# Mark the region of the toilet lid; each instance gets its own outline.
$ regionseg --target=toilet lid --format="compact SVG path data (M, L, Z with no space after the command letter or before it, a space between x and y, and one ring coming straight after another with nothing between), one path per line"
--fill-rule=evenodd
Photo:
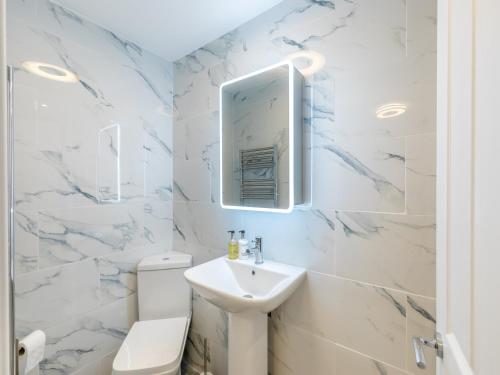
M185 337L187 329L187 318L184 317L166 319L142 321L134 323L126 338L122 344L113 362L113 373L120 374L161 373L171 370L180 364Z

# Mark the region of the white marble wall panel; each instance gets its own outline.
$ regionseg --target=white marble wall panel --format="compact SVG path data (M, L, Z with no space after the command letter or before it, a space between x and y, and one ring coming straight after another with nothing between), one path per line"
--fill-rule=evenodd
M435 191L436 187L436 136L433 132L432 134L415 135L407 138L406 148L407 148L406 180L407 190L407 212L413 214L434 214L436 209L436 195ZM421 151L425 149L425 154Z
M137 265L144 256L151 255L160 252L161 249L147 248L144 252L137 249L114 253L110 255L99 258L98 262L100 277L100 297L101 305L107 304L134 295L137 291Z
M285 324L273 316L273 319L269 319L269 365L270 373L275 375L288 374L336 374L335 370L336 364L336 346L334 342L310 333L311 332L289 325Z
M350 279L363 281L382 286L406 291L417 294L431 296L435 296L435 222L433 216L386 215L369 213L343 212L336 212L337 221L335 249L336 274Z
M174 242L194 255L197 263L226 253L226 229L246 229L249 239L263 235L265 258L308 268L308 281L284 307L274 312L270 333L270 372L274 374L380 374L401 375L416 372L412 361L408 335L425 334L432 328L432 319L418 308L412 308L408 301L415 300L432 315L432 298L435 294L435 227L434 210L435 162L436 0L386 0L326 1L286 0L262 15L174 63L174 181ZM220 83L282 60L292 53L312 50L325 56L325 66L313 75L306 77L305 126L312 132L311 204L288 215L224 211L216 205L219 196L218 89ZM377 118L375 112L380 105L399 101L407 105L404 115L386 119ZM193 332L193 343L204 337L216 342L216 332Z
M47 356L42 365L42 374L109 374L112 360L130 325L136 318L136 266L142 257L172 249L172 143L173 87L172 64L164 61L138 46L46 0L8 0L8 60L15 67L14 100L16 232L16 323L18 337L37 329L44 329L48 336ZM75 83L62 83L35 76L22 69L22 62L29 60L54 64L74 72L79 80ZM113 144L120 144L120 155L103 155L99 149L99 134L118 127L121 131L110 133Z
M24 212L19 211L14 214L15 231L14 235L16 240L15 245L15 269L17 274L34 271L37 269L39 259L38 236L38 213L31 211Z
M295 265L326 274L334 274L335 270L334 256L336 229L335 214L332 210L298 209L287 215L281 215L277 218L274 214L257 212L242 214L243 227L247 230L247 238L252 239L256 236L262 236L266 258L285 263Z
M172 120L171 115L158 115L161 117L154 122L150 122L144 119L143 124L145 135L144 151L145 155L145 168L144 187L145 195L160 201L172 201L172 178L173 173L172 168L173 163L172 128L164 126L164 122L171 124Z
M36 329L45 329L60 322L97 309L100 303L99 292L99 274L96 260L91 259L86 261L69 264L65 266L23 274L17 277L16 282L16 324L18 333L25 334Z
M214 374L227 375L227 347L220 346L215 342L213 342L195 331L191 330L187 340L182 366L182 374L189 375L198 375L204 371L204 365L206 359L207 370Z
M113 124L104 128L99 131L98 140L99 149L98 149L97 180L97 195L100 202L119 202L121 198L120 195L120 159L121 149L120 124Z
M353 351L343 346L337 345L336 356L336 364L335 371L331 374L340 375L350 375L354 374L373 375L408 375L409 373L400 369L377 360L363 355L361 353Z
M231 210L221 210L219 204L206 203L174 202L174 249L182 249L193 254L195 264L201 263L217 256L223 255L227 253L227 244L230 238L227 231L232 230L239 230L242 226L240 212Z
M401 213L405 211L405 149L404 138L382 138L344 143L338 142L324 134L317 133L314 141L313 182L312 203L315 207L362 211L392 212Z
M227 348L228 344L228 340L227 323L228 317L226 313L205 300L198 294L194 291L193 296L193 308L192 323L190 329L198 333L204 337L208 337L212 338L212 342L220 347Z
M76 208L69 210L41 211L39 217L39 241L40 255L39 264L40 268L50 267L55 265L74 262L89 258L96 257L141 246L144 242L143 219L143 204L124 204L109 205L101 205L94 207Z
M137 318L136 299L134 295L126 299L122 299L104 308L69 321L51 328L46 331L48 337L45 358L40 367L43 373L52 374L71 373L75 370L93 363L100 365L100 360L110 353L118 348L125 337L130 327Z
M286 302L282 309L284 321L307 330L313 333L356 350L397 366L401 368L405 366L405 330L406 318L405 295L401 293L361 283L315 273L309 272L307 281L290 300Z
M219 119L218 112L209 112L199 116L191 117L185 120L175 120L174 143L175 144L174 151L175 156L174 169L174 179L176 186L174 193L174 200L197 200L208 197L211 202L219 202L220 197L219 190ZM197 181L194 183L188 181L196 175Z
M155 248L163 249L163 251L170 249L173 239L173 232L172 201L161 201L154 199L146 199L144 206L144 232L145 242L149 245Z

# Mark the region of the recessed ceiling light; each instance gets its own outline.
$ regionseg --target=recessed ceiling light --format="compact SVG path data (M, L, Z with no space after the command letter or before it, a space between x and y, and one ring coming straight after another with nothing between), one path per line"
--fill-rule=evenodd
M407 106L406 104L398 103L390 103L379 106L376 111L376 116L381 119L384 119L398 116L403 114L406 112Z
M311 75L320 70L325 64L325 57L321 54L315 51L298 51L287 56L286 59L292 61L295 67L306 77Z
M70 83L74 83L78 81L78 77L72 72L64 68L54 65L40 62L32 61L26 61L21 64L27 71L39 76L56 81Z

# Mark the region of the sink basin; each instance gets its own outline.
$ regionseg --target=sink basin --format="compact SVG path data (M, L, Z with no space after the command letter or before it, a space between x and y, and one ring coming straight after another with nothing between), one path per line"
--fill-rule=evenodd
M230 260L226 257L221 257L187 270L184 275L193 288L204 298L227 312L236 313L246 310L255 310L265 313L272 311L284 302L295 290L305 277L306 273L304 269L266 260L263 264L255 265L253 259L245 260Z
M267 326L268 322L267 313L273 310L283 303L297 288L306 276L306 271L300 268L266 260L263 264L256 265L253 259L245 260L230 260L226 257L221 257L187 270L184 275L193 288L204 298L229 313L228 326L228 375L268 375L267 362Z

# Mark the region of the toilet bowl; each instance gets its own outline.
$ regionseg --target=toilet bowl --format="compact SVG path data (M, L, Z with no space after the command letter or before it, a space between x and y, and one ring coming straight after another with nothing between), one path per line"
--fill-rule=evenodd
M184 270L191 266L192 260L191 255L175 252L169 252L159 255L145 258L139 263L137 271L138 282L139 320L133 325L113 361L113 375L180 375L180 368L191 317L191 289L183 277Z

